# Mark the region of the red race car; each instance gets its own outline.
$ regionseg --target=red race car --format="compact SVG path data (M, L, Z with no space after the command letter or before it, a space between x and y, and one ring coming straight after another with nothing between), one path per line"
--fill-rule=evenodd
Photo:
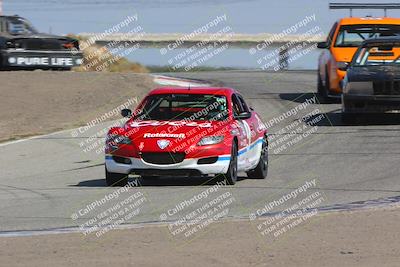
M138 174L144 179L152 177L165 176L193 177L215 175L232 185L236 183L238 172L242 171L246 172L248 177L264 179L267 175L268 169L268 148L267 131L258 114L250 107L246 103L241 95L233 89L227 88L159 88L150 92L133 112L127 109L121 111L122 116L129 118L123 127L114 127L110 129L106 138L105 160L106 174L106 183L110 186L122 186L127 184L129 174Z

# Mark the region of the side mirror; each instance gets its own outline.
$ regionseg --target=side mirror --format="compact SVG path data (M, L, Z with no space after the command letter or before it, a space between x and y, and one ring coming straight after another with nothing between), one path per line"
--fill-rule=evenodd
M349 63L345 62L337 62L337 66L339 70L346 71L348 68L349 67Z
M235 119L242 120L249 119L251 117L251 113L249 112L245 112L241 113L236 116L235 115Z
M132 111L129 109L122 109L121 112L122 117L129 118L132 116Z
M327 42L320 42L317 44L317 48L324 49L330 48L329 47L329 46Z

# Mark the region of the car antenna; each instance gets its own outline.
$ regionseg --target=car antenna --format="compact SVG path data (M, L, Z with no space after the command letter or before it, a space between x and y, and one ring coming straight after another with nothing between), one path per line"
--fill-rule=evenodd
M188 84L188 90L190 90L191 89L190 82Z

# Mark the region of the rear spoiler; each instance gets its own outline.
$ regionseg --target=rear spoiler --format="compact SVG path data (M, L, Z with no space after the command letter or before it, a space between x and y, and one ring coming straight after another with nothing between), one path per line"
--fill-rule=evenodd
M384 10L384 15L386 18L387 14L387 10L390 9L400 9L400 3L330 3L329 6L330 9L349 9L350 11L350 17L352 17L352 13L353 9L379 9Z

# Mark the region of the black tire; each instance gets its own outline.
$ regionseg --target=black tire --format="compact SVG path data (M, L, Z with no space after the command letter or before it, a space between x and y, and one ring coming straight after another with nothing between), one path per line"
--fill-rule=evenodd
M325 101L326 95L326 90L322 82L322 80L319 72L318 70L317 86L317 92L321 100Z
M126 174L115 173L109 172L105 168L106 182L107 186L123 186L127 185L128 181L128 175Z
M347 112L350 108L351 110L351 103L347 100L346 99L344 94L343 93L341 98L342 106L342 111L341 115L342 123L346 125L349 124L349 125L354 124L357 122L357 118L359 114Z
M259 162L257 166L253 169L247 172L246 173L248 178L257 179L264 179L267 177L268 173L269 162L268 161L268 144L266 139L263 139L262 149Z
M328 71L326 68L325 75L325 87L322 83L322 79L318 71L318 91L319 95L320 103L330 103L331 101L330 97L329 96L330 84Z
M343 112L341 114L342 122L345 124L352 124L356 123L357 119L357 115L353 113L349 113Z
M226 184L230 185L234 185L237 181L237 159L238 155L237 150L237 146L235 142L233 142L232 146L231 159L229 165L228 171L227 172L224 176L225 178Z
M0 71L2 71L6 69L4 65L3 67L3 60L4 62L3 54L0 46Z
M73 69L69 67L63 67L61 68L49 68L44 70L51 71L70 71Z

